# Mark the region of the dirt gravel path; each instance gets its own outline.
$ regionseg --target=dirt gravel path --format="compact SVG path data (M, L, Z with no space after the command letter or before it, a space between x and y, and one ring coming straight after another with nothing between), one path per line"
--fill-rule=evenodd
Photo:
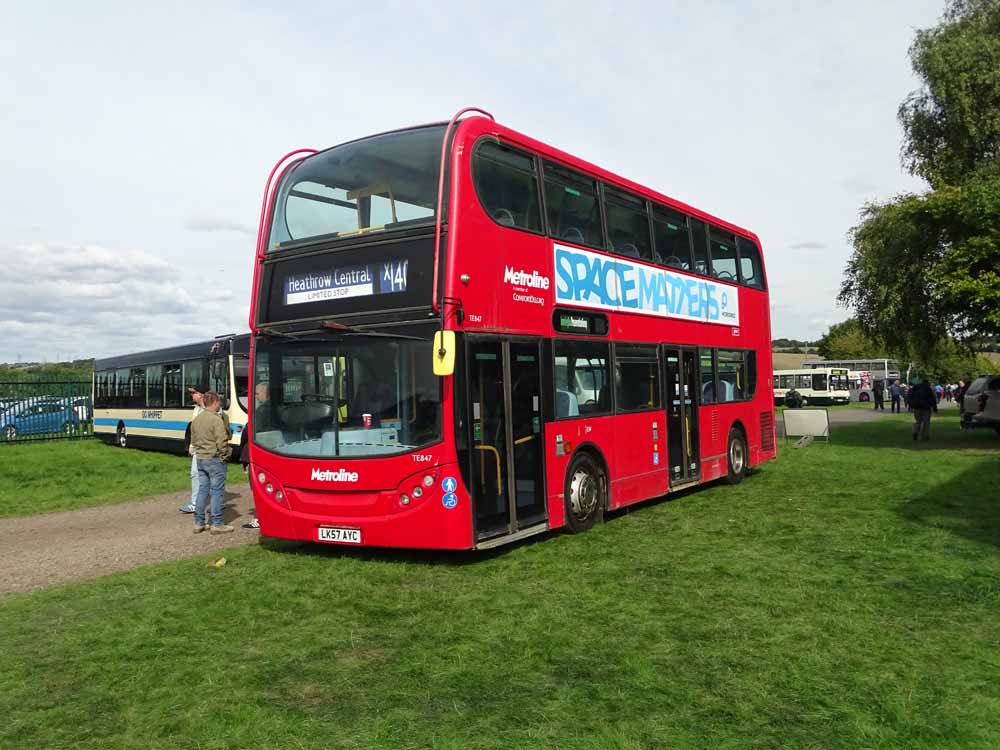
M193 516L179 512L179 508L190 499L190 492L183 491L108 506L0 520L0 596L16 592L25 592L63 583L93 578L115 572L129 570L145 564L185 558L240 544L257 543L259 531L239 528L250 519L251 493L247 484L227 484L224 521L237 527L235 533L212 536L208 532L192 534Z

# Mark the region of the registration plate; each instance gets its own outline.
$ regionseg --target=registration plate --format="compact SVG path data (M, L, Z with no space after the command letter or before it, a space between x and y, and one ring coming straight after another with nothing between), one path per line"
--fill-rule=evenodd
M318 527L318 541L362 545L361 529L353 528L325 527Z

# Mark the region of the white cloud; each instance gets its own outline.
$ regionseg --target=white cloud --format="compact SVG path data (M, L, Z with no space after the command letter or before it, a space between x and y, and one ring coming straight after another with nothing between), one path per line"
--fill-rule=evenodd
M512 4L504 14L484 3L376 4L233 2L145 5L109 0L98 6L64 3L56 14L40 3L11 3L0 29L0 67L17 73L0 77L0 101L17 103L0 116L0 143L4 144L4 179L0 184L0 243L22 246L42 239L64 238L79 258L63 252L40 277L39 293L20 299L19 321L31 311L58 313L52 297L76 308L81 327L90 310L128 301L121 313L132 330L139 326L137 303L156 317L199 306L199 275L230 294L218 328L242 329L252 270L253 239L264 181L276 158L299 145L321 147L411 123L446 119L460 106L479 104L511 127L759 233L763 241L773 299L800 312L774 322L775 336L806 337L809 320L838 315L834 296L850 249L843 238L857 219L860 201L918 188L899 168L897 105L916 86L906 53L915 29L936 23L942 0L898 0L836 7L811 3L631 2L583 5L556 0ZM166 344L189 340L192 328L158 324L147 332ZM78 345L104 351L117 333L112 326ZM124 248L142 248L145 266L123 271ZM803 239L824 245L822 266L794 245ZM40 338L17 346L55 357L53 342ZM19 352L0 340L1 360ZM178 276L147 265L158 260ZM158 280L137 288L136 277Z
M199 212L190 217L185 226L188 230L199 232L228 232L230 231L248 234L255 234L255 229L250 225L223 218L206 212Z
M165 261L138 250L116 250L111 248L36 242L22 245L0 244L0 267L11 270L0 278L0 361L32 361L56 358L102 356L165 346L200 337L211 338L220 332L245 329L246 305L237 303L230 289L206 289L198 274L180 270Z

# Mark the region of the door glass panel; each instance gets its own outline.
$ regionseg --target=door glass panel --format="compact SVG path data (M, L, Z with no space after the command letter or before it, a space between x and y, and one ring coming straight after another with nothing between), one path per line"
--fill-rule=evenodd
M507 491L505 487L507 459L504 408L503 367L502 344L498 341L471 341L469 347L469 391L472 458L471 487L476 513L476 530L479 538L506 532L509 526L509 507Z
M513 444L512 452L516 515L519 527L523 527L532 521L541 519L545 515L542 469L542 453L541 402L538 343L511 342L510 347L511 413Z
M699 441L698 432L697 401L694 396L699 386L698 366L693 351L682 351L682 380L684 384L684 423L682 429L682 436L685 447L685 455L687 462L687 468L686 477L691 478L699 477Z
M667 402L667 439L669 474L672 481L683 478L685 474L685 466L686 462L684 456L683 411L684 385L681 378L680 358L677 352L668 352L666 356Z

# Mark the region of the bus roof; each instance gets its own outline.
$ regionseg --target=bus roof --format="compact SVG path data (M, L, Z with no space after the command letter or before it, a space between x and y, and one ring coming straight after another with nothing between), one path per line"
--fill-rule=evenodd
M690 214L697 218L754 240L759 245L760 239L754 232L683 202L626 178L499 123L493 122L483 116L473 116L462 121L462 126L471 127L474 122L478 127L504 141L536 153L543 157L586 172L597 179L613 184L623 189L638 193L651 200L665 205L677 211Z
M227 334L211 340L178 346L116 356L94 360L94 371L141 366L194 359L214 354L229 353L225 346L231 342L233 349L239 352L248 351L249 334ZM211 351L217 345L217 351Z

